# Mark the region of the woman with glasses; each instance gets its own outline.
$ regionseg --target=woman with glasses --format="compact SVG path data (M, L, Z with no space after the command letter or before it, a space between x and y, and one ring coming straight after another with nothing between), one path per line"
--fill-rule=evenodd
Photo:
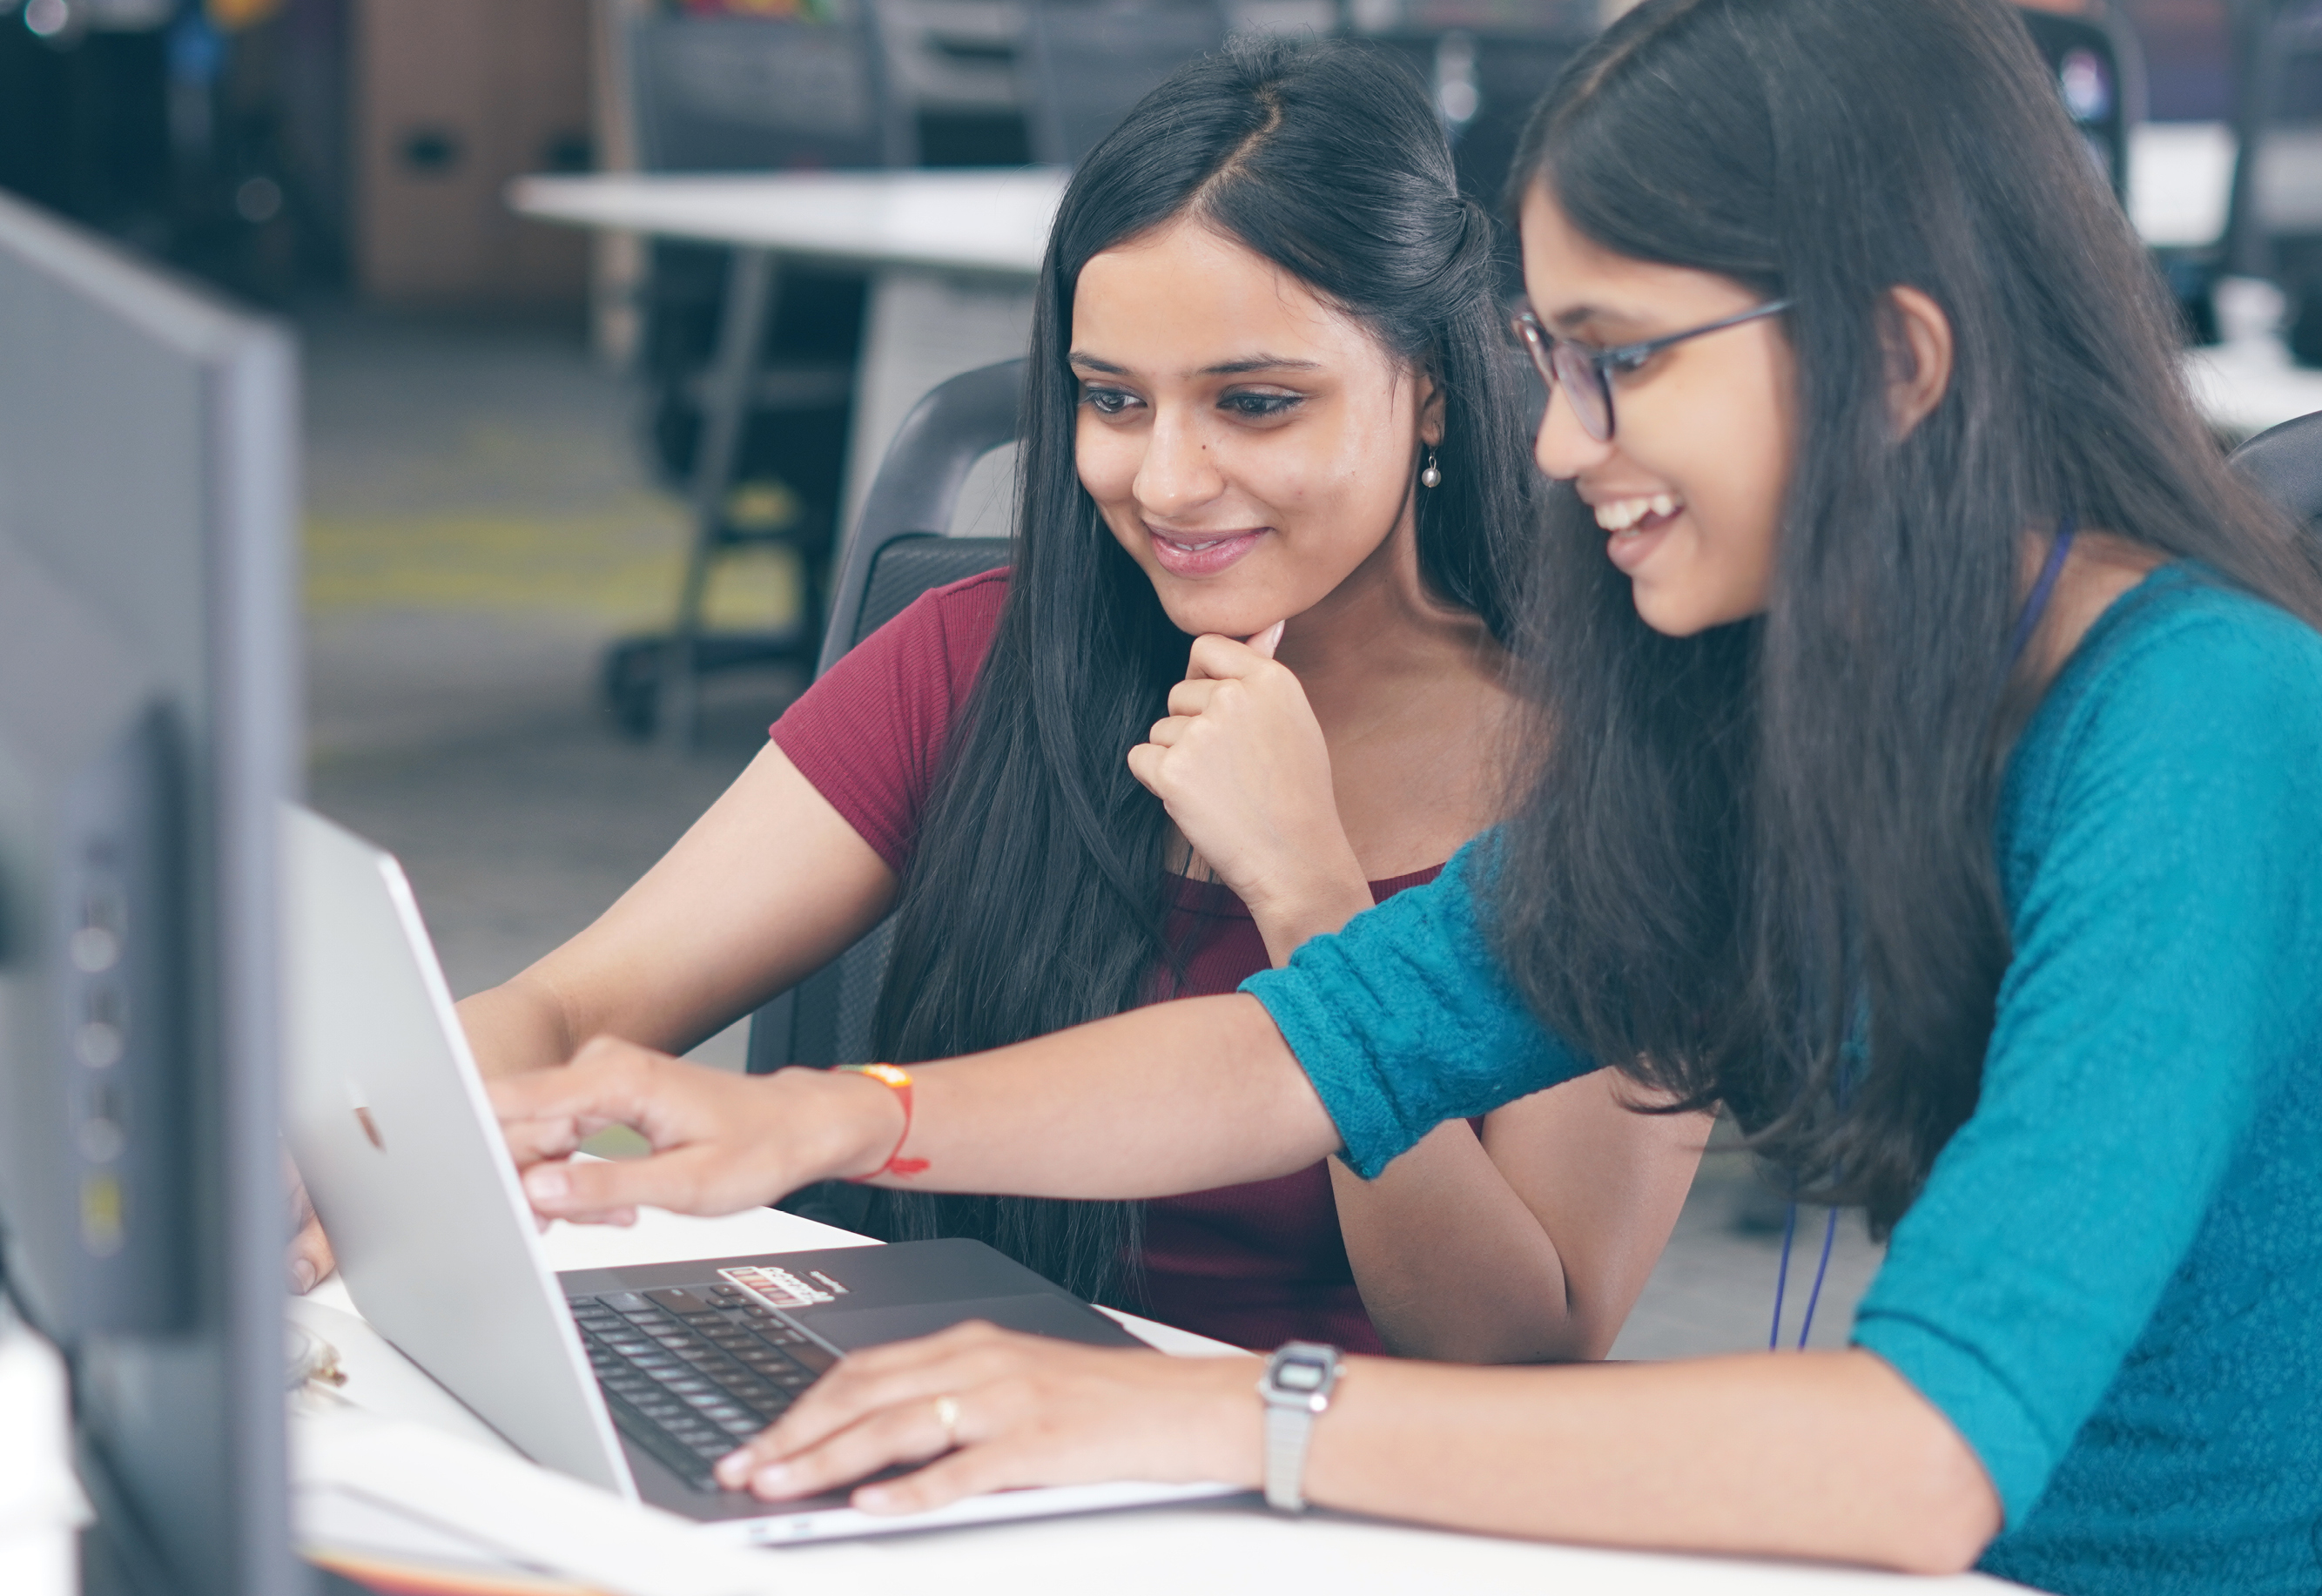
M1518 377L1498 305L1489 218L1458 195L1444 136L1416 78L1364 50L1240 47L1181 70L1079 167L1055 224L1038 299L1021 455L1022 509L1012 567L934 592L846 656L773 727L771 745L685 839L595 926L506 986L463 1003L462 1018L488 1074L594 1057L680 1051L827 961L891 911L894 956L874 1024L880 1058L908 1062L1017 1041L1162 998L1224 992L1394 893L1422 884L1500 812L1511 576L1534 509ZM1250 1347L1299 1336L1478 1362L1602 1357L1652 1270L1706 1138L1704 1118L1630 1114L1631 1088L1608 1071L1437 1131L1385 1180L1363 1182L1319 1155L1257 1179L1140 1204L879 1192L869 1226L891 1238L976 1235L1079 1292Z
M1535 115L1517 173L1531 342L1556 386L1534 451L1558 489L1521 639L1544 735L1529 797L1448 869L1220 998L1160 1007L914 1074L917 1107L874 1080L775 1078L745 1107L667 1082L654 1097L667 1156L613 1172L562 1166L566 1117L634 1100L617 1069L504 1083L500 1107L541 1211L585 1215L665 1192L690 1160L761 1197L830 1171L921 1187L1131 1197L1266 1175L1329 1151L1373 1175L1434 1127L1606 1063L1687 1104L1723 1103L1804 1193L1864 1206L1891 1243L1843 1350L1577 1369L1467 1371L1286 1346L1258 1368L1040 1346L976 1326L852 1358L724 1471L775 1499L907 1461L940 1460L856 1498L897 1511L1007 1484L1111 1477L1239 1480L1272 1496L1497 1533L1992 1573L2059 1592L2311 1592L2322 1573L2322 579L2299 534L2226 472L2178 375L2171 311L2126 222L2090 167L2016 16L1994 0L1645 0L1583 54Z

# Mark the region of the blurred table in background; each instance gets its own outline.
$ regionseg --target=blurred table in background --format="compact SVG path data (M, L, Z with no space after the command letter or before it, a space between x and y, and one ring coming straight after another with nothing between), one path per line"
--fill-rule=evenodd
M2135 128L2130 138L2129 206L2132 220L2144 242L2155 248L2207 248L2219 243L2226 228L2236 147L2231 127L2222 123L2144 123Z
M2296 365L2280 330L2287 307L2272 284L2228 277L2217 282L2214 292L2220 343L2188 350L2186 370L2210 427L2226 442L2234 445L2282 422L2322 409L2322 371ZM2217 249L2225 234L2237 150L2231 128L2219 123L2147 123L2135 129L2131 141L2129 209L2140 237L2157 252L2199 252Z
M1055 168L696 176L617 175L523 178L508 191L511 206L534 219L729 246L745 255L858 265L874 272L847 462L847 526L893 433L913 403L936 383L962 371L1023 353L1028 342L1033 285L1067 174Z
M919 396L951 375L1023 353L1028 342L1034 282L1067 173L1057 168L820 171L735 175L616 174L518 179L507 190L510 207L526 217L619 234L726 246L734 251L718 339L700 406L705 432L696 472L697 546L672 637L648 646L659 654L653 720L675 747L690 745L702 660L698 652L700 588L718 544L737 444L761 385L762 338L769 291L783 261L864 268L871 276L831 558L836 562L889 442ZM800 634L809 645L824 618L802 615ZM974 500L991 514L989 486L970 482ZM608 660L608 683L622 669Z

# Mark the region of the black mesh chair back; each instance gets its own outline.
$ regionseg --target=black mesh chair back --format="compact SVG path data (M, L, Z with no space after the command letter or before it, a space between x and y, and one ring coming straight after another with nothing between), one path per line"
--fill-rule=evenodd
M848 22L827 24L749 16L647 15L630 23L626 43L639 165L653 171L719 171L872 168L910 164L912 155L907 125L891 106L871 5L860 4Z
M1460 192L1495 217L1502 216L1502 197L1524 127L1534 106L1588 40L1583 32L1504 33L1454 29L1442 32L1402 32L1367 35L1369 45L1404 62L1428 85L1451 143ZM1520 252L1512 230L1500 229L1495 242L1503 293L1511 296L1522 292Z
M2293 518L2322 547L2322 411L2281 424L2246 441L2233 453L2229 463L2247 481Z
M842 562L817 674L826 672L846 652L929 590L1009 563L1008 538L944 537L960 490L978 460L1015 439L1025 362L1017 359L964 373L933 389L904 421L882 462ZM890 958L892 922L884 922L826 968L762 1007L752 1019L747 1068L762 1074L791 1063L822 1066L869 1059L873 1014Z
M1224 13L1215 0L1036 0L1029 11L1021 54L1028 135L1036 161L1073 166L1118 125L1129 111L1184 62L1220 47L1227 34Z
M2299 365L2322 368L2322 0L2254 2L2240 9L2235 122L2241 139L2226 228L2225 272L2271 280L2281 288L2287 301L2285 340Z
M2099 21L2021 6L2016 10L2050 69L2070 117L2117 197L2126 200L2128 146L2132 120L2130 79L2123 60L2123 47L2134 35L2118 36Z

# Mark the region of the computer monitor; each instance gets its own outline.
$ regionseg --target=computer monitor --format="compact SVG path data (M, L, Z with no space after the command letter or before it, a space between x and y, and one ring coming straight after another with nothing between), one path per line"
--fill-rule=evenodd
M0 1265L23 1314L67 1353L84 1482L99 1511L91 1586L213 1596L288 1596L309 1586L288 1544L281 1326L285 1202L278 1127L278 816L297 769L295 668L296 362L288 336L31 207L0 195Z

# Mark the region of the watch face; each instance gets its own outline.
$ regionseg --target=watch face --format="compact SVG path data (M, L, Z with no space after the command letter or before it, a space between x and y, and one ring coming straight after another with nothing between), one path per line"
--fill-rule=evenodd
M1327 1366L1315 1362L1285 1361L1278 1365L1275 1372L1275 1384L1286 1390L1308 1393L1321 1388L1327 1373Z

